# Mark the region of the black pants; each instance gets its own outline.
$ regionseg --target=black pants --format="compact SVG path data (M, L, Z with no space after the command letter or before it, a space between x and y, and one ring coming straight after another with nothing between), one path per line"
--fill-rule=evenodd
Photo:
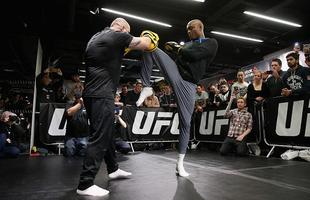
M108 173L112 173L118 169L118 165L116 161L114 142L113 138L114 116L114 99L110 98L92 98L84 97L84 103L88 117L90 121L90 131L89 142L87 148L86 155L84 159L82 172L80 176L80 180L79 184L78 189L83 190L93 185L95 177L99 170L101 163L104 157L107 168Z
M230 137L226 137L220 149L221 156L222 155L226 155L230 153L234 152L234 150L236 150L236 154L240 156L246 156L248 154L248 150L245 138L241 141L238 141L234 138Z

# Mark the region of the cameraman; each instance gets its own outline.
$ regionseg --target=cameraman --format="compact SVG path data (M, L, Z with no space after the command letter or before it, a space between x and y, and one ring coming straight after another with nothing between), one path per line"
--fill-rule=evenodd
M67 120L67 125L65 139L65 150L64 155L69 157L77 155L78 156L85 156L86 152L87 143L88 143L89 130L87 116L82 97L82 91L76 91L75 95L74 96L75 100L73 104L72 103L68 103L66 109L66 113L65 113Z
M20 153L20 149L13 143L15 142L14 139L13 134L11 134L11 127L15 121L19 120L18 119L17 115L11 112L7 111L6 111L1 114L0 123L0 158L5 157L10 157L17 158Z

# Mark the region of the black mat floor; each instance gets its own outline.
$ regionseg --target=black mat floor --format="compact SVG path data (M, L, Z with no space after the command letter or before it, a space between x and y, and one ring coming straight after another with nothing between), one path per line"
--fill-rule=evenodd
M189 179L175 176L175 160L177 153L173 151L154 151L152 152L140 152L119 157L120 168L132 172L133 176L129 179L108 181L104 163L96 179L96 184L110 190L110 194L105 198L93 197L84 197L76 195L75 191L81 168L82 159L70 159L59 156L37 157L22 157L15 159L0 159L0 199L25 200L45 200L96 199L123 200L243 200L272 200L276 199L285 200L310 200L310 163L299 161L284 161L278 158L250 157L243 158L235 157L223 157L214 152L202 151L193 151L188 153L185 159L185 166L190 175Z

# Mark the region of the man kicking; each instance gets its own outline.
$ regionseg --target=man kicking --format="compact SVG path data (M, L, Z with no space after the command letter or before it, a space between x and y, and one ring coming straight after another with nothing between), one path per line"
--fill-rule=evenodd
M143 52L143 65L141 71L141 81L145 87L144 87L136 104L139 106L143 103L146 98L152 94L152 90L150 80L153 64L156 64L164 75L165 79L170 83L176 96L177 102L177 107L180 124L179 146L178 151L179 154L176 166L176 172L178 176L186 177L190 175L184 170L183 161L185 156L190 135L191 118L194 110L196 85L201 79L205 73L207 68L213 60L216 54L218 46L217 41L211 38L205 38L204 31L204 25L200 20L194 19L187 23L187 31L190 41L183 46L182 47L175 42L166 42L165 47L166 51L177 59L174 61L164 52L158 48L151 52Z

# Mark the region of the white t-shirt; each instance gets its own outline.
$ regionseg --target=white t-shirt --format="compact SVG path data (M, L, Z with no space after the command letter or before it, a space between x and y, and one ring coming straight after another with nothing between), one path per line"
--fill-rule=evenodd
M247 88L249 84L245 82L242 83L236 82L232 85L231 92L231 94L234 94L235 90L238 90L238 92L236 96L236 98L240 97L240 96L244 97L247 93Z

